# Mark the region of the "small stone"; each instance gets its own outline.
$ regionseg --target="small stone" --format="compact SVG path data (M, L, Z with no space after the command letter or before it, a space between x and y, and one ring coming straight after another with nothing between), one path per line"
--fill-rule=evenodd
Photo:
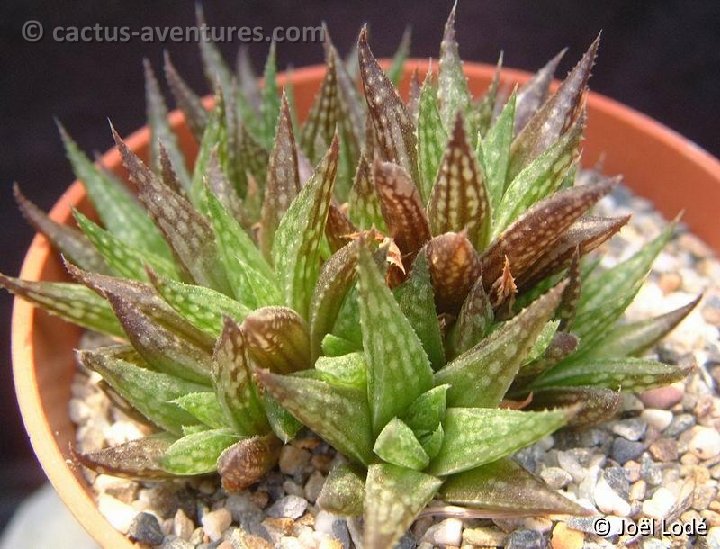
M682 284L682 277L678 273L674 272L668 272L660 274L660 278L658 283L663 294L667 294L675 292L679 290Z
M632 484L629 491L628 498L631 501L640 501L644 500L646 491L646 484L644 480L640 480Z
M669 427L673 419L673 414L670 410L647 409L642 412L640 417L649 425L660 431L662 431Z
M581 482L586 475L585 469L579 462L576 456L569 451L561 451L557 453L558 463L562 469L569 473L572 477L574 482Z
M463 545L496 547L505 545L506 534L496 529L487 527L478 527L474 528L465 528L463 531Z
M278 462L279 468L284 474L291 475L301 474L305 470L309 463L311 458L310 452L292 445L285 445L281 450Z
M347 525L347 521L343 518L323 510L320 510L315 518L315 531L331 536L340 542L345 549L349 549L350 545L350 538Z
M309 501L313 503L316 501L325 482L325 477L320 472L314 471L310 476L303 488L303 496Z
M708 549L720 549L720 527L711 527L708 531L706 541Z
M663 434L668 437L678 437L678 436L692 427L696 424L696 418L691 414L685 412L674 417L669 427L665 430Z
M136 515L128 530L127 535L131 541L149 545L157 545L163 542L164 536L157 518L153 514L142 512Z
M327 475L330 471L333 465L333 456L325 454L314 454L311 458L310 462L313 468L318 471L322 473Z
M629 461L637 459L644 452L644 444L640 442L636 442L630 441L622 437L618 437L613 442L610 454L613 459L620 464L623 465Z
M655 459L657 461L664 463L673 462L677 461L679 456L677 440L669 438L661 438L652 443L649 448L650 453Z
M295 519L300 517L304 513L308 506L307 500L295 495L289 495L274 503L267 511L268 516L277 518L284 517Z
M629 492L629 482L622 467L612 466L604 469L603 472L603 476L610 487L622 497L626 498Z
M159 549L195 549L195 546L187 541L181 539L174 536L168 536L164 538L161 544L156 547Z
M676 502L676 496L668 489L664 487L659 487L655 492L650 500L646 500L643 504L643 513L651 518L661 519L665 518Z
M701 460L706 460L714 457L720 454L720 434L714 429L706 427L697 427L695 432L689 442L689 451Z
M604 476L602 476L596 486L593 494L595 503L600 511L604 513L624 517L629 515L631 510L630 505L611 488Z
M684 392L682 383L678 384L674 384L646 391L639 396L640 400L644 403L646 408L663 409L669 409L674 405L678 403L682 400Z
M628 482L632 483L636 482L641 479L642 475L642 468L640 464L632 460L625 463L623 468Z
M596 517L570 517L566 522L568 528L586 533L595 534L595 528L594 528Z
M430 527L424 535L423 540L441 546L446 545L455 546L459 546L462 540L463 522L456 518L448 518Z
M700 460L699 461L698 457L693 454L686 453L681 456L679 460L681 464L686 465L698 465Z
M293 519L287 518L273 518L269 517L263 521L263 525L270 529L276 530L287 536L292 534L293 530L294 523Z
M650 486L658 486L662 481L662 468L657 464L655 464L651 457L647 454L643 454L641 466L642 468L642 477Z
M549 487L554 490L561 489L568 485L573 479L570 473L559 467L548 467L540 472L541 477Z
M647 426L644 420L637 418L634 418L615 422L612 426L612 431L616 434L623 437L628 440L633 441L638 441L645 433Z
M702 486L697 486L694 491L692 497L691 507L696 510L701 511L707 509L715 498L717 494L717 490L714 486L704 485Z
M707 509L709 510L704 510L700 512L701 517L705 519L709 527L720 527L720 514L715 511Z
M302 497L303 495L303 487L297 483L290 480L286 480L283 484L283 489L286 495L294 495Z
M127 533L135 517L138 513L134 508L108 495L101 494L98 498L98 508L101 513L115 529L124 534Z
M231 512L226 508L221 508L214 511L204 514L202 518L202 526L205 533L213 542L220 540L224 531L230 526L232 519Z
M583 548L584 536L582 532L570 528L563 522L558 522L553 529L551 544L552 549L579 549Z
M520 529L512 532L507 538L506 549L545 549L546 543L542 534L533 530L524 529Z
M256 491L250 493L249 496L250 499L258 508L263 509L267 506L269 499L269 494L264 491Z
M182 509L178 509L175 515L173 533L178 537L189 541L195 529L195 525L193 521L188 518Z

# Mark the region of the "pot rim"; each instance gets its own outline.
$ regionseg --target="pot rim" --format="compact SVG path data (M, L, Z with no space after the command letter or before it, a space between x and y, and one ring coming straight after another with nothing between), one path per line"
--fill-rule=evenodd
M87 486L82 485L71 469L72 463L67 459L69 451L61 449L47 419L43 399L38 388L32 340L38 311L28 302L15 297L12 318L12 352L15 389L24 424L30 438L34 452L54 488L76 518L94 540L104 547L134 547L126 537L113 528L100 512ZM592 113L601 113L649 135L652 139L676 150L720 186L720 162L698 146L655 120L600 94L589 92L588 105ZM43 267L55 254L44 237L36 233L24 259L20 277L38 281ZM74 181L52 208L50 216L54 221L65 222L71 218L71 209L85 198L85 189L79 181ZM326 71L322 64L294 70L291 74L279 74L279 84L292 80L296 89L311 86L313 95ZM470 82L484 82L490 79L496 67L479 63L467 62L463 65ZM147 147L150 139L149 128L145 126L129 136L126 141L130 149L136 151ZM514 69L502 69L501 84L507 85L513 82L521 83L532 77L530 73ZM121 166L121 157L116 147L104 154L101 161L104 166L114 170ZM411 59L406 62L405 77L415 69L425 72L428 60ZM169 119L174 130L184 125L184 116L178 111L172 111ZM714 246L720 250L720 242Z

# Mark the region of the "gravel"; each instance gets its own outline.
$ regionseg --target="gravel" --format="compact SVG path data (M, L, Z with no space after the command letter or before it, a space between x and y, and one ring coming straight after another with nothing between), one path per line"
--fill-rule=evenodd
M516 454L516 460L555 489L588 508L609 517L612 533L604 538L594 532L595 517L575 517L562 521L546 519L459 519L440 516L419 518L402 539L402 548L501 546L516 548L590 549L625 545L650 548L670 547L671 538L648 537L621 535L622 520L669 519L685 522L705 520L710 529L706 540L696 540L694 536L673 539L673 548L694 545L720 548L720 432L720 401L717 390L720 379L720 264L708 248L680 224L678 234L658 258L646 284L626 313L629 320L645 319L684 305L703 291L703 301L678 328L646 354L671 363L697 365L685 381L639 395L624 395L622 409L617 419L581 432L561 431ZM315 502L330 469L341 459L324 443L309 433L282 449L278 469L246 492L227 495L213 478L161 483L139 483L84 471L96 493L99 509L118 530L146 545L164 548L293 548L350 549L361 544L362 519L345 519L320 510ZM80 370L73 383L69 412L77 427L77 450L85 452L146 435L148 430L115 408L98 386L99 376ZM619 235L601 248L601 265L611 266L631 255L661 231L665 223L649 204L620 187L598 204L597 214L614 216L633 211L635 216ZM98 344L96 336L86 335L83 346Z

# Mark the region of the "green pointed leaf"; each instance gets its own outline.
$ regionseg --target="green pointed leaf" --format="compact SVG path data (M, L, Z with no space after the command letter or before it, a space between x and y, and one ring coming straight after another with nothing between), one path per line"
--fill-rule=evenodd
M273 432L283 443L287 444L290 440L294 439L298 432L305 426L299 421L287 410L280 405L275 398L264 392L262 399L268 421Z
M245 490L263 478L276 465L283 443L273 435L244 438L223 450L217 461L217 469L220 474L223 489L227 492L239 492Z
M455 38L455 7L453 6L445 25L444 35L440 47L438 81L439 87L438 96L440 104L440 112L444 127L450 133L458 111L466 113L470 105L471 98L463 68L463 64L459 56L458 45Z
M398 93L377 62L370 49L367 40L367 29L363 28L358 39L358 56L365 97L375 136L376 156L385 161L392 162L402 167L408 175L413 184L420 181L417 156L417 141L413 122ZM367 159L373 158L366 150Z
M105 227L116 237L127 243L165 257L170 258L169 248L157 228L129 190L118 180L93 164L80 150L61 125L60 132L66 152L76 176L83 182L89 197Z
M575 335L558 331L552 335L552 338L542 354L531 360L526 361L521 367L517 376L509 393L513 393L513 388L521 387L527 384L529 380L548 370L576 351L579 344L579 340ZM546 330L550 326L554 326L556 321L546 324Z
M455 313L462 305L476 281L481 276L479 257L472 245L463 233L448 232L440 236L434 237L428 244L426 250L438 312L450 312Z
M21 193L18 185L14 184L13 189L15 200L24 218L37 231L45 235L53 246L71 262L83 269L107 274L108 268L100 254L81 232L68 226L54 221Z
M599 36L592 44L552 97L535 113L514 141L511 150L511 156L509 170L509 179L514 179L517 174L535 158L550 147L575 121L581 113L583 106L583 97L586 90L590 72L595 60L599 43Z
M35 304L52 314L80 326L116 337L125 337L125 333L115 316L109 304L90 289L81 284L27 281L0 274L0 286L19 297Z
M500 235L493 242L484 252L481 259L483 282L487 292L501 276L505 262L508 260L513 277L519 278L541 258L550 246L584 213L595 203L612 189L616 182L608 180L597 184L578 187L560 191L534 205Z
M376 439L373 450L384 462L418 471L422 470L429 464L429 458L411 429L401 419L393 418L383 429Z
M538 412L528 412L512 410L464 408L448 408L443 425L445 431L444 444L439 454L430 464L428 472L442 476L466 471L509 455L551 433L564 425L568 420L567 412L562 410Z
M500 86L500 74L503 62L503 53L501 50L493 76L487 90L472 106L472 110L468 115L468 121L471 126L471 135L480 137L487 134L491 126L496 105ZM477 143L472 144L477 146Z
M358 267L359 292L358 298L365 356L368 367L368 399L372 412L374 433L379 433L389 420L399 415L421 394L432 386L432 370L421 342L393 296L368 249L362 245L359 252Z
M516 90L514 91L495 122L490 128L480 144L482 160L486 177L486 184L493 213L500 205L502 197L508 184L507 175L510 153L510 148L513 137L513 127L515 119L516 106L518 99Z
M208 160L203 181L207 187L214 196L223 206L231 217L239 223L246 229L250 228L251 223L248 219L248 215L241 199L234 185L231 183L221 167L217 149L213 149ZM207 197L198 190L195 194L201 196L199 207L208 217L212 216L211 208L207 203Z
M195 475L215 472L217 468L217 461L222 452L227 448L238 441L239 437L229 429L225 428L204 431L192 434L179 439L172 444L166 451L161 461L162 466L166 471L180 475Z
M191 425L198 422L194 417L173 402L180 397L188 393L205 391L208 387L170 375L153 371L115 356L116 347L98 349L91 351L77 351L79 363L92 370L98 372L111 387L136 410L149 420L160 427L175 434L179 434L183 425Z
M490 300L483 288L482 277L478 277L467 296L458 316L447 337L448 356L453 359L473 347L483 339L489 332L494 320L494 316Z
M202 101L187 84L178 73L171 60L169 53L165 50L164 55L164 69L167 82L174 97L179 109L183 112L187 126L197 141L201 141L208 118L207 112L203 106Z
M223 145L221 142L223 132L222 123L224 108L222 96L215 96L216 103L214 107L208 114L208 118L201 137L198 151L195 159L193 171L191 188L189 193L194 204L201 208L205 205L201 199L204 180L210 167L211 158L214 152L219 164L221 164L220 156L226 154L219 152Z
M446 395L449 385L439 385L420 395L408 408L402 417L403 421L407 424L420 439L434 432L445 417L446 405Z
M426 254L419 254L414 261L412 271L406 282L396 288L394 294L402 312L409 321L415 332L420 340L434 370L438 369L445 364L445 358L441 332L438 320L430 274L428 268Z
M416 127L419 119L419 112L420 90L421 86L420 82L419 71L416 66L412 72L410 77L407 107L409 113Z
M98 473L107 474L123 478L142 480L158 480L172 478L173 475L161 468L160 461L165 452L176 438L166 433L162 433L130 441L122 444L83 454L73 452L73 456L83 465Z
M323 356L318 359L314 366L314 370L323 374L329 378L328 381L334 385L345 384L359 388L365 388L367 379L367 367L364 359L364 355L360 352L353 352L340 356Z
M222 329L223 317L228 316L239 323L250 313L250 309L225 295L205 287L181 283L158 276L151 272L150 281L158 293L174 310L195 327L213 337L217 337Z
M158 179L126 145L113 129L113 136L122 156L125 165L139 188L139 198L146 207L172 247L174 253L186 270L199 285L210 287L229 294L229 285L225 274L217 260L217 251L214 245L212 229L209 224L184 197L173 192Z
M323 355L334 356L342 356L362 349L362 345L352 341L329 334L327 334L323 339L321 343L321 350Z
M205 195L208 217L210 221L215 238L216 246L220 255L220 260L228 277L232 291L238 301L250 308L279 304L281 300L280 292L272 270L252 240L245 231L215 196L210 192L205 191Z
M533 391L532 401L529 405L530 409L548 409L571 406L579 406L578 412L568 423L568 427L574 429L586 428L609 420L616 416L621 408L623 399L621 392L599 387L568 387L564 388Z
M245 337L239 325L234 321L226 317L223 326L223 330L216 344L212 361L212 379L218 403L225 416L225 420L234 426L238 432L250 435L266 433L268 429L265 411L251 376L250 365Z
M563 294L561 301L556 312L555 318L559 319L560 323L558 329L564 331L569 331L574 321L582 289L582 284L580 262L580 249L578 246L573 255L566 277L568 282Z
M555 71L558 65L567 50L563 49L518 90L516 112L514 127L514 133L517 134L523 129L533 114L544 104L547 99Z
M289 373L310 368L312 364L310 358L310 339L308 330L305 322L296 312L291 309L283 307L265 307L252 312L246 317L242 325L249 355L258 367L270 370L275 373Z
M373 179L385 222L393 239L402 253L404 265L409 268L419 250L430 238L430 230L427 219L418 190L406 171L398 165L390 162L382 162L376 158L373 167Z
M237 66L236 73L238 78L239 92L245 96L249 104L255 108L259 109L262 100L259 83L252 64L249 53L249 48L247 44L242 44L239 49L237 57Z
M374 464L369 466L365 487L364 512L365 523L364 540L365 547L382 548L394 547L418 514L434 496L441 484L441 480L429 475L409 469L388 464Z
M217 84L227 89L232 88L232 74L222 58L220 52L217 47L212 41L208 39L210 33L201 33L202 39L198 41L202 58L204 73L209 84L213 87ZM203 12L202 5L196 4L195 8L196 22L196 26L201 29L208 28Z
M629 357L619 358L582 357L562 363L544 374L528 385L529 390L538 389L581 386L604 387L615 391L640 392L656 387L669 384L684 379L691 369L690 367L666 365L653 360Z
M257 370L255 374L259 382L279 403L299 420L347 456L365 465L373 461L373 439L371 418L364 391L344 385L340 386L332 386L327 382L303 377L274 374L264 370Z
M174 264L163 257L157 256L146 250L136 248L115 237L112 233L103 229L91 221L76 209L73 214L82 232L101 254L105 263L114 274L136 280L147 281L146 265L150 266L164 276L176 279L180 276Z
M362 516L365 487L365 480L352 465L342 463L335 466L330 472L317 499L317 503L320 508L334 514L345 516Z
M276 79L277 72L275 54L275 43L273 40L266 61L263 78L264 85L261 91L261 103L260 108L263 124L263 143L266 148L272 147L277 122L280 111L280 101Z
M528 363L539 359L544 356L555 336L559 325L559 320L552 320L545 323L541 330L521 367Z
M397 50L393 56L391 64L387 71L387 76L395 86L397 86L402 76L404 66L410 52L411 38L411 29L408 25L405 29L401 37Z
M502 325L480 343L451 362L435 374L435 384L450 384L447 397L449 406L459 406L491 408L498 405L518 372L520 366L528 356L547 322L551 318L559 302L564 286L560 285L544 295L515 317Z
M581 114L571 128L552 145L528 164L510 183L502 198L498 207L494 212L493 230L495 237L534 204L558 190L566 174L578 157L580 141L584 127L585 117Z
M462 114L457 115L453 132L447 144L435 183L428 204L428 216L431 232L435 236L451 231L457 232L464 231L476 250L483 250L487 244L490 232L491 213L489 200L482 172L466 139Z
M261 215L261 228L259 234L259 244L266 258L270 258L275 231L281 218L301 189L301 183L299 177L297 155L289 107L286 96L283 97L274 143L269 160L264 200Z
M375 187L372 178L372 174L368 163L364 154L360 158L355 177L354 183L350 191L348 200L349 206L349 218L359 229L368 230L375 228L384 233L387 231L383 217L379 200L375 192Z
M488 512L489 516L506 517L531 516L556 514L577 515L587 515L588 511L555 491L550 489L540 480L525 470L511 459L504 458L463 473L450 476L439 490L440 497L450 503L464 507L480 509Z
M437 88L428 74L423 84L420 92L418 116L418 156L420 176L419 190L424 204L427 204L434 184L437 178L438 170L443 154L447 140L447 133L442 123L439 110L437 95Z
M209 391L189 393L180 397L172 402L189 413L196 419L211 429L216 429L223 428L228 426L222 409L214 392Z
M648 349L678 325L695 307L699 303L701 296L686 305L654 318L619 324L600 342L590 351L591 356L615 357L637 355Z
M168 111L156 77L149 61L145 58L144 66L147 112L147 116L151 134L150 151L150 165L156 173L160 173L160 143L166 149L168 157L183 188L190 189L190 176L187 170L185 158L179 147L177 138L168 121Z
M304 186L282 219L275 236L275 244L273 248L273 257L285 304L295 310L306 320L309 316L309 308L312 292L318 277L320 244L323 236L332 191L337 169L338 148L337 139L334 139L329 150L311 178Z

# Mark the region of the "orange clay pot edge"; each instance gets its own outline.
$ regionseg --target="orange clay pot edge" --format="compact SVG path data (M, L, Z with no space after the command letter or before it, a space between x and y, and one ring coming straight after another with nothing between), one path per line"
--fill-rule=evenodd
M12 319L12 347L15 387L22 416L34 450L50 481L62 499L87 532L103 547L121 548L134 546L101 515L87 485L73 465L66 461L70 455L67 445L58 443L58 438L74 440L74 431L68 417L67 399L50 398L38 385L43 379L42 368L56 356L64 356L66 360L52 366L68 369L62 392L69 394L69 383L75 366L70 351L77 343L80 331L63 328L66 324L35 309L27 302L16 298ZM590 156L590 166L602 151L607 151L606 172L617 174L614 156L619 148L633 152L630 136L643 134L643 155L674 155L672 160L683 164L678 170L678 178L692 177L700 186L699 192L683 193L683 200L677 200L678 192L660 192L658 207L667 215L674 215L673 208L682 203L687 209L686 218L692 229L717 251L720 247L720 234L714 231L712 213L707 210L720 202L720 162L698 147L660 124L605 97L590 93L588 100L589 113L588 140L584 145L584 157ZM59 262L43 236L35 235L24 261L20 277L37 281L51 269L58 276ZM322 65L295 70L292 74L297 107L301 118L305 115L324 75ZM52 219L65 222L71 218L71 208L85 201L85 191L80 182L71 185L51 211ZM466 62L465 67L471 87L475 93L487 86L495 67ZM54 349L41 351L40 346L49 338L36 329L44 324L67 334ZM146 151L149 141L149 131L146 127L131 135L126 142L133 151ZM119 152L113 148L103 156L102 163L111 170L122 172ZM503 70L502 84L525 81L529 75L523 71ZM423 75L428 65L426 60L410 60L406 67L406 78L416 67ZM653 192L658 193L660 185L653 187L652 180L638 185L640 193L653 199ZM649 161L649 166L628 176L627 183L634 188L639 183L636 179L656 167ZM180 112L172 112L171 120L172 127L184 131L184 118ZM612 134L604 138L594 133L594 124L612 126ZM69 427L72 433L53 432L52 424L59 423ZM280 76L280 85L286 81L287 76ZM628 174L628 166L624 166L624 173Z

